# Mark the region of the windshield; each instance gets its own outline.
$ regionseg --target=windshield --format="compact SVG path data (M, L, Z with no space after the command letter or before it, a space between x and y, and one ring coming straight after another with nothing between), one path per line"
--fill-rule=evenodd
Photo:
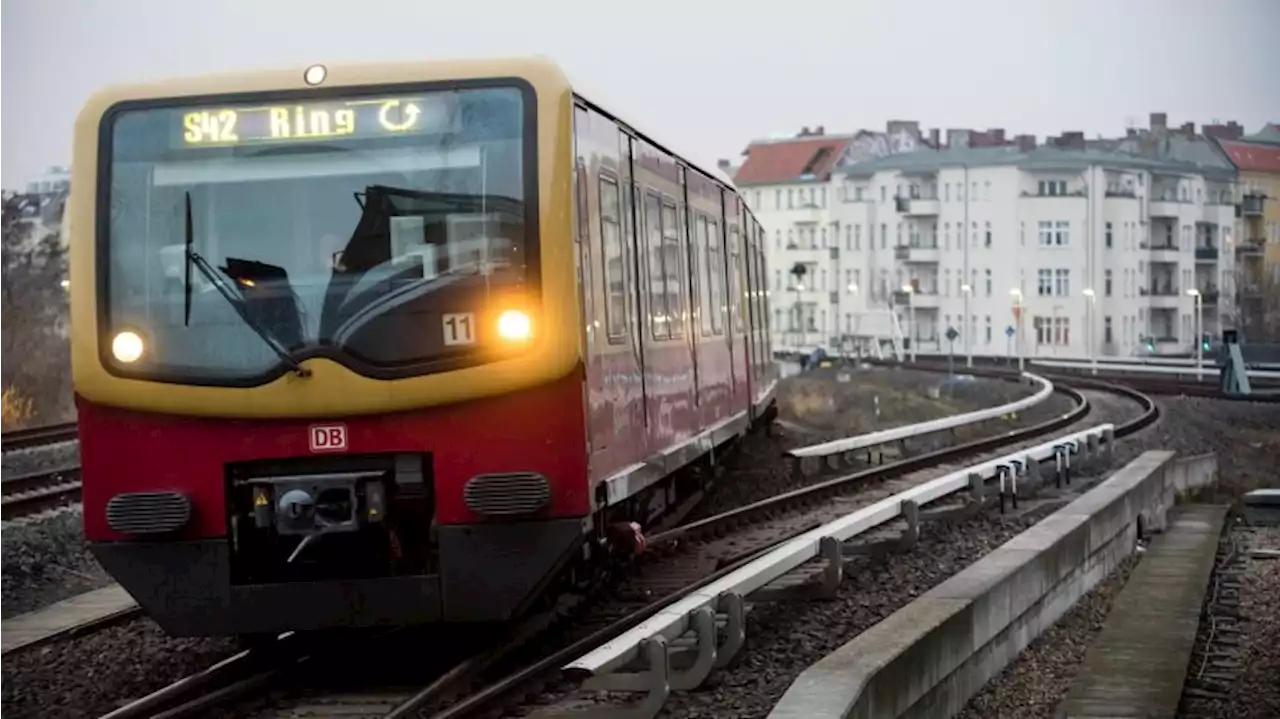
M504 310L527 307L534 298L537 250L530 112L520 88L498 87L394 96L364 96L334 100L126 110L115 115L110 124L109 219L105 240L107 342L123 330L141 335L144 349L137 358L106 355L115 368L159 379L239 385L267 382L307 357L326 356L371 376L406 376L476 364L520 349L496 336L496 317ZM216 271L223 290L206 274L186 267L194 255Z

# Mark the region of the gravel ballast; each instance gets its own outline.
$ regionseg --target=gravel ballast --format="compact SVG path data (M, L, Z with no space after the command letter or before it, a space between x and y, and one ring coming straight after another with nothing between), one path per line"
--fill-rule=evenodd
M239 651L234 641L222 639L171 638L149 619L137 619L68 641L52 643L29 651L3 656L3 706L6 719L21 717L48 719L98 717Z
M83 539L82 514L76 509L68 509L42 521L6 523L2 534L3 610L2 617L6 619L109 584L111 580L90 554Z

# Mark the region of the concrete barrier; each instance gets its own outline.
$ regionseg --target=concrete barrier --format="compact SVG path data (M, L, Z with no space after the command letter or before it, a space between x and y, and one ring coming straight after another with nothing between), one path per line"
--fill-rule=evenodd
M1208 462L1175 464L1171 451L1147 451L1087 493L885 619L801 673L769 715L773 719L809 719L911 717L949 717L963 709L969 699L1133 551L1139 528L1160 529L1175 498L1174 475L1207 469ZM1184 487L1202 481L1183 478Z

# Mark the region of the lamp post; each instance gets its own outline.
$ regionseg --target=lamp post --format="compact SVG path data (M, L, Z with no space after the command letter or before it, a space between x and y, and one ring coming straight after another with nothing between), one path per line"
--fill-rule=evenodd
M908 296L909 316L909 346L910 352L909 354L910 362L914 364L916 360L917 333L916 328L916 311L913 300L914 287L909 284L904 284L901 289Z
M853 336L855 329L847 326L845 335L849 337L850 345L850 355L856 349L860 358L861 354L860 343L857 343ZM847 284L847 292L852 296L857 294L858 290L858 286L854 283ZM859 321L857 324L860 330L860 313L858 313Z
M1091 373L1096 375L1098 368L1094 342L1094 305L1096 301L1096 295L1093 289L1087 288L1082 291L1086 299L1086 315L1087 351L1091 366Z
M1202 373L1203 345L1201 337L1202 335L1202 310L1203 296L1201 292L1195 288L1187 289L1187 294L1193 297L1195 301L1195 318L1193 323L1194 331L1196 377L1198 380L1202 379Z
M973 365L973 356L971 335L973 329L970 325L970 300L972 293L972 286L968 284L962 284L960 289L964 297L964 315L962 327L966 353L966 366L971 368Z
M1022 320L1023 310L1023 296L1022 291L1018 288L1011 288L1010 293L1014 302L1013 308L1016 322L1016 339L1018 358L1019 372L1025 371L1025 362L1023 346L1023 324Z

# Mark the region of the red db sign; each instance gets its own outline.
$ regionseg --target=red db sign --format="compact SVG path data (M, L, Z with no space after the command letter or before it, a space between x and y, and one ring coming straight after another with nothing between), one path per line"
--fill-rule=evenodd
M314 425L309 428L309 443L311 452L324 452L345 451L347 447L347 427L343 424L328 424L324 425Z

